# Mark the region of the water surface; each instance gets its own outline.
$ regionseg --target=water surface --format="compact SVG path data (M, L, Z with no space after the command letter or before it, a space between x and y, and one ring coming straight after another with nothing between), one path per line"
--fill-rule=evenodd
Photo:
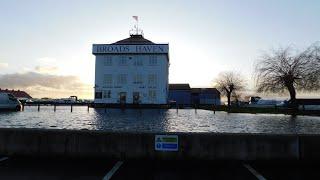
M167 110L149 109L138 110L134 109L128 109L124 110L116 109L94 109L90 108L89 113L86 107L81 106L77 107L73 107L73 112L70 112L70 106L58 106L55 113L52 106L42 106L39 113L36 106L27 106L23 112L0 112L0 127L23 128L63 129L84 129L93 130L116 131L145 132L213 132L236 133L263 133L286 134L320 134L320 117L312 116L297 116L273 114L256 114L236 113L216 112L215 114L211 111L204 110L184 109L171 109Z

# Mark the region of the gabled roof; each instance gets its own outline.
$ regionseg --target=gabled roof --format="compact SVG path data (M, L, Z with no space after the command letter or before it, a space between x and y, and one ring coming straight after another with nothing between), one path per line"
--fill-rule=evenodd
M25 98L30 99L32 98L29 94L24 91L16 90L0 89L0 93L9 93L13 95L17 98Z
M190 88L189 84L169 84L169 90L190 90Z
M116 42L115 43L111 43L116 45L119 44L156 44L151 41L147 39L146 39L141 35L130 35L130 37Z

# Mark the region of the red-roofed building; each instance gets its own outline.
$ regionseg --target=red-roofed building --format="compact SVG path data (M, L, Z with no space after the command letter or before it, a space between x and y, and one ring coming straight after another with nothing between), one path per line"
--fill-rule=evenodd
M32 99L32 98L29 94L24 91L17 90L1 89L0 87L0 93L9 93L15 96L17 99L22 100Z

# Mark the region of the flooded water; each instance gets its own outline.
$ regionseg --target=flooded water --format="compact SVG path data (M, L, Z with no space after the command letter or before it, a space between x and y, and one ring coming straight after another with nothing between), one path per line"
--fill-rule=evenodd
M320 134L320 117L312 116L296 116L268 114L254 114L234 113L216 112L215 114L211 111L204 110L184 109L168 109L170 110L146 109L141 110L129 109L124 110L116 109L90 109L88 113L87 107L73 107L73 112L70 112L70 106L58 106L55 113L52 106L42 106L39 113L36 107L29 107L27 106L23 112L0 112L0 127L23 128L63 129L66 129L116 131L145 132L213 132L236 133L263 133L286 134Z

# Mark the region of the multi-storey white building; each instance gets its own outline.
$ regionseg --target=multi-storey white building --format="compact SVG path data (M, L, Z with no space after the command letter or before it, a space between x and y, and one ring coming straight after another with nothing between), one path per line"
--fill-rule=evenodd
M130 35L130 37L111 44L93 44L93 53L96 57L95 66L95 96L94 103L101 104L167 104L168 90L168 79L169 57L169 48L168 44L157 44L145 39L141 34L137 34L133 35Z

